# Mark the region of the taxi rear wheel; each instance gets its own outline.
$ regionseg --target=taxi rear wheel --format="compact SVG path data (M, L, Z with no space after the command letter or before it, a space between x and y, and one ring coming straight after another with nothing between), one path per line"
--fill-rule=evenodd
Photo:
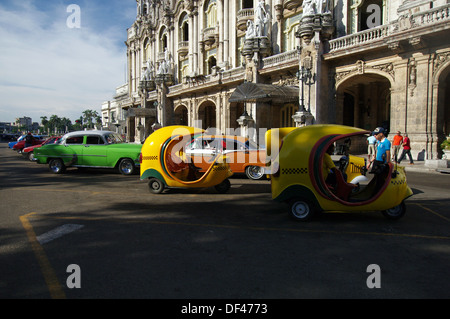
M382 214L387 218L392 220L396 220L401 218L405 215L406 211L406 206L404 202L402 202L402 203L392 208L382 211Z
M226 179L219 184L215 186L215 189L220 193L225 193L230 189L231 185L230 181L227 179Z
M315 209L312 203L308 200L301 198L295 198L289 201L289 203L290 210L289 211L289 216L293 219L297 221L307 221L311 219L314 215L315 213Z
M160 180L157 178L150 178L149 183L148 182L150 192L154 193L155 194L159 194L163 192L164 188L164 183Z
M261 179L264 175L264 168L260 166L247 166L245 170L245 173L248 178L253 180L257 180Z

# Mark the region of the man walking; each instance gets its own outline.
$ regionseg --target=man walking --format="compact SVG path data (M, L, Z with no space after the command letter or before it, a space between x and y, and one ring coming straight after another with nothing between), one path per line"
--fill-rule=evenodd
M400 150L400 148L403 142L403 136L402 136L400 131L397 131L397 134L394 136L393 141L393 159L391 160L395 161L396 164L397 162L398 154Z
M368 146L368 159L369 163L372 162L374 160L376 152L375 153L375 148L376 142L377 140L373 134L372 134L367 138L366 142ZM371 164L367 165L369 166Z
M408 136L409 135L405 133L405 136L403 140L403 150L401 155L398 161L398 165L406 156L407 154L410 160L410 165L414 165L414 164L411 153L410 154L411 149L410 144L410 140Z

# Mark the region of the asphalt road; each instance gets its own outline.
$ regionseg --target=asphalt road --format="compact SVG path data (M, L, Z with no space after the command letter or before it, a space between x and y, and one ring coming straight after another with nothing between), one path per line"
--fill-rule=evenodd
M219 194L213 189L191 190L174 190L158 195L150 194L146 183L139 180L139 175L123 176L111 170L87 170L69 169L64 175L52 175L44 165L28 162L0 142L0 298L109 298L194 299L235 299L239 300L321 298L450 298L450 192L450 174L408 172L408 182L416 195L407 200L407 214L399 221L386 220L379 212L321 214L309 223L297 223L288 218L285 205L271 201L269 180L253 182L241 176L231 178L232 187L227 194Z

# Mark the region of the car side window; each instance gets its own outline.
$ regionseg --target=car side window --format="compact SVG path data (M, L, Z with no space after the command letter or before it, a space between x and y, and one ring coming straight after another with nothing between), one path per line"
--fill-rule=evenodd
M86 144L95 145L104 144L104 142L101 138L100 136L87 136L87 139Z
M82 144L83 142L83 136L75 136L67 138L65 143L68 144Z
M195 140L191 141L190 146L189 144L188 148L193 149L197 149L201 148L201 139L193 139Z

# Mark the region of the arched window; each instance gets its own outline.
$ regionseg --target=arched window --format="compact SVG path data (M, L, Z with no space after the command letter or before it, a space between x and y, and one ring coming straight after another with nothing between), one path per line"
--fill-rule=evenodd
M298 22L289 26L289 27L286 31L286 38L285 49L286 51L290 51L296 49L297 45L297 41L296 32L299 25L299 23Z
M300 23L302 16L301 14L297 14L295 15L290 17L285 20L284 25L284 32L282 45L283 49L283 52L293 50L297 47L297 43L296 32Z
M212 68L216 66L217 64L215 56L210 56L207 62L207 66L208 74L211 74L212 72Z
M383 24L383 0L366 0L360 8L359 15L359 31L361 31L373 28L379 26Z
M180 34L179 36L181 41L189 41L189 22L188 15L185 13L184 12L180 18L179 23Z
M163 27L160 32L159 43L159 52L164 52L168 45L167 29L164 27Z
M387 0L350 0L349 13L349 20L348 33L354 33L365 30L370 29L382 25L386 23L386 10Z
M205 3L205 8L204 6L206 19L205 18L206 24L206 28L215 27L217 23L217 11L216 0L210 0Z
M253 0L242 0L242 9L248 9L253 8Z
M150 58L150 43L149 38L146 38L144 42L143 50L144 48L143 54L143 58L144 62L149 60Z

